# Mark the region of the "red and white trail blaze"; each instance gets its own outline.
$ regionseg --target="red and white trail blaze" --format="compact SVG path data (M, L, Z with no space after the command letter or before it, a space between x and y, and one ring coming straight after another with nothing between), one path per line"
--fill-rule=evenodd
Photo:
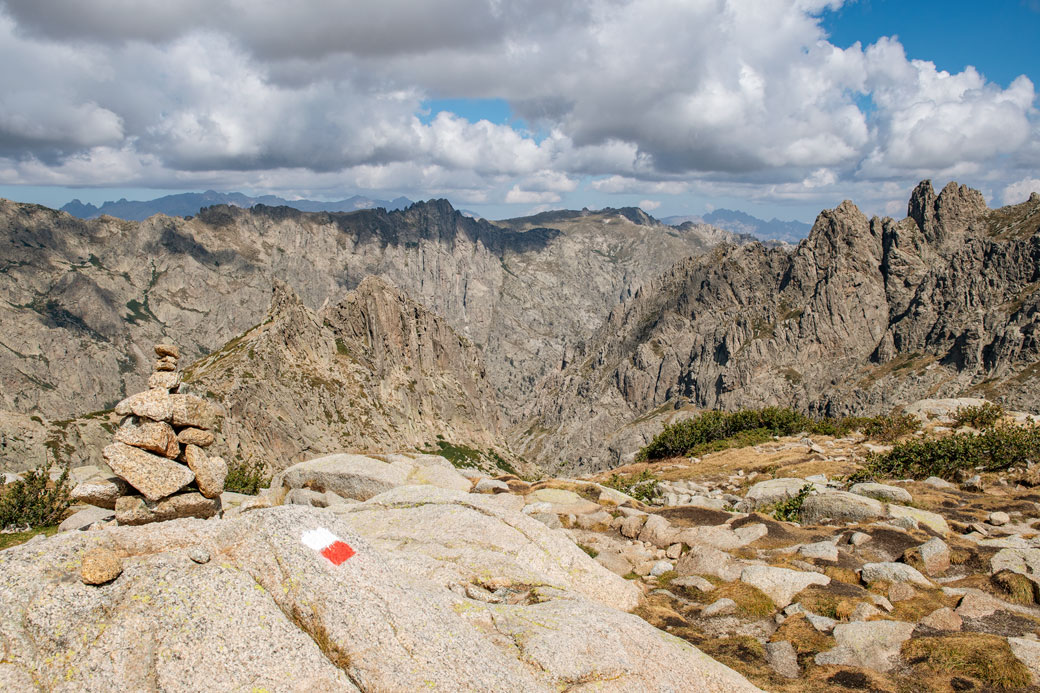
M350 546L328 530L324 528L317 528L303 533L301 540L303 544L318 552L333 564L338 566L356 554Z

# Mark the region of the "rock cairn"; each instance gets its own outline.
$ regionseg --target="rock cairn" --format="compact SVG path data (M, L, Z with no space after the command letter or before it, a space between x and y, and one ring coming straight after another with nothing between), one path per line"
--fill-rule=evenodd
M131 396L116 404L115 411L124 418L114 435L114 442L104 449L103 456L116 476L103 481L86 482L75 489L72 495L78 500L114 510L117 522L123 525L136 525L185 517L208 518L220 513L227 466L221 457L208 457L204 449L214 442L213 430L217 421L217 410L200 397L179 393L181 377L177 369L179 350L173 345L159 344L154 347L157 359L146 391Z

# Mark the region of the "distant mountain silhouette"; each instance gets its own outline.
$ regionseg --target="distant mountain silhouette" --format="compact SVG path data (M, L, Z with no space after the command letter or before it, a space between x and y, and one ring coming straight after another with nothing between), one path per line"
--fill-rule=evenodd
M660 220L669 225L677 226L685 222L704 222L719 228L739 234L749 234L761 240L777 240L796 243L807 236L811 228L810 224L798 221L784 221L774 218L768 222L741 211L726 209L717 209L702 216L677 216L667 217Z
M343 200L330 202L310 200L289 200L273 195L251 197L238 192L222 193L210 190L203 193L185 193L166 196L147 201L129 201L124 198L117 201L107 201L99 207L76 199L63 206L61 210L79 218L90 219L103 215L129 220L140 221L156 214L184 217L196 215L202 207L225 204L246 208L259 204L270 206L287 206L306 212L345 212L382 207L388 210L404 209L413 203L408 198L400 197L387 201L356 195Z

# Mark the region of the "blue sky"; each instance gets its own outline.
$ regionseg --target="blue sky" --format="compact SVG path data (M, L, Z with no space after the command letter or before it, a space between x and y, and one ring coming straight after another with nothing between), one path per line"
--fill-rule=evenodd
M658 216L700 214L722 206L762 216L805 220L849 197L868 212L902 216L911 186L928 176L939 186L952 179L980 188L994 206L1018 200L1040 186L1040 124L1035 90L1040 83L1040 0L1005 0L989 3L876 0L727 0L713 4L667 0L592 0L579 4L545 0L355 0L304 0L291 6L262 5L243 17L232 0L144 0L128 15L121 0L0 0L0 161L0 196L58 206L73 198L95 203L209 189L336 200L350 196L448 198L457 206L497 219L546 209L638 205Z

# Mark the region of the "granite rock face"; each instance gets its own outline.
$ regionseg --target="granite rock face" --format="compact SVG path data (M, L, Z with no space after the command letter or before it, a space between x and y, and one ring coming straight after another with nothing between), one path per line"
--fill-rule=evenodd
M1040 393L1032 366L1040 357L1040 293L1033 290L1040 277L1040 199L991 211L978 192L951 182L937 196L927 180L914 190L905 220L868 218L850 201L820 214L809 236L791 252L754 245L718 248L706 255L681 261L619 306L565 369L548 378L512 438L519 452L542 462L562 462L565 470L595 470L622 463L667 422L702 408L729 409L784 403L813 414L875 414L924 397L958 397L984 382L988 395L1015 409L1033 409Z
M4 681L40 680L68 690L185 690L354 691L359 690L554 691L595 682L599 691L694 690L715 693L759 690L740 675L686 643L615 607L631 603L622 596L637 588L602 568L566 538L520 513L496 507L496 496L470 496L451 491L408 487L350 507L344 516L294 504L210 522L194 519L92 532L74 532L0 552L0 627L6 638ZM122 553L122 573L98 587L68 577L91 552L100 548ZM355 553L337 565L303 539L314 532L347 543ZM466 595L466 584L477 598L493 587L513 596L497 605ZM454 523L434 526L425 515L447 512ZM468 564L470 550L478 552L485 569L477 573ZM392 534L404 527L423 541L401 541ZM472 541L456 556L456 538ZM221 560L196 561L200 552Z

